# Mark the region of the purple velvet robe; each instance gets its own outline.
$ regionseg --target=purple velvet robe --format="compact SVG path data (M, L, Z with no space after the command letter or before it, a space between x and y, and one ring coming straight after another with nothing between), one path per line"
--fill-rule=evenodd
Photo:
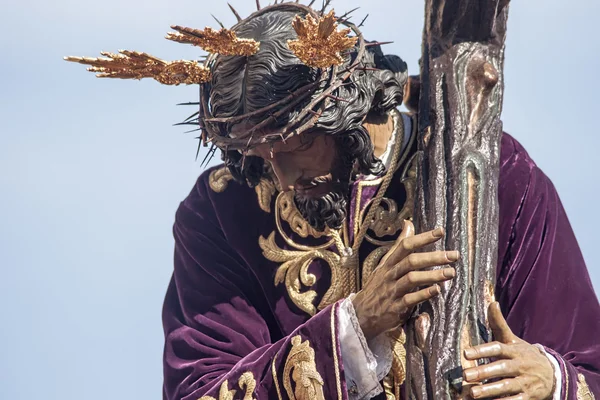
M337 303L310 317L290 300L284 285L274 285L274 276L280 264L266 260L258 243L259 236L267 237L275 230L273 213L265 213L259 206L254 189L233 182L220 194L209 187L207 170L200 178L190 194L179 207L174 228L175 244L175 267L164 305L163 320L166 338L164 357L164 382L163 399L168 400L196 400L204 396L217 399L227 399L228 391L236 390L235 399L287 399L286 382L300 370L299 361L315 368L309 384L322 391L324 399L347 399L343 362L337 337ZM583 374L592 393L600 399L600 307L575 237L555 189L549 179L539 170L523 148L511 136L505 135L502 140L499 186L500 220L496 296L514 333L530 343L540 343L557 357L563 370L562 399L577 399L578 382ZM327 289L331 279L329 269L315 261L311 267L318 279L314 287L318 294L317 303ZM386 195L403 205L405 193L401 184L392 184ZM368 254L370 244L364 243L360 250L361 260ZM375 190L366 190L358 201L366 202Z

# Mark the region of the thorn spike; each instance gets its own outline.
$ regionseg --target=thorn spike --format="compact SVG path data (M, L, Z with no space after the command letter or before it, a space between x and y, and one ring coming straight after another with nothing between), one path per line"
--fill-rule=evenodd
M228 5L231 10L237 19L238 22L241 22L242 20L241 16L239 14L235 9L229 2Z
M212 14L211 15L215 21L222 27L220 28L225 28L224 24L217 18Z

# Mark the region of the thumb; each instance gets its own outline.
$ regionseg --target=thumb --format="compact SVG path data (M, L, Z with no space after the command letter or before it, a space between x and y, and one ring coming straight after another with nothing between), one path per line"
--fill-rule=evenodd
M505 319L502 313L500 306L498 302L494 302L490 304L488 311L488 316L490 327L492 331L494 339L502 343L508 344L511 343L515 343L519 340L513 333Z

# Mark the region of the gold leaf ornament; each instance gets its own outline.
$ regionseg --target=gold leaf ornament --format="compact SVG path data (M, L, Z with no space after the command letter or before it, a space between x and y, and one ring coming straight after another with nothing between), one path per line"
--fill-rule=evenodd
M88 71L97 73L97 77L102 78L138 79L152 78L165 85L196 84L208 82L211 77L210 70L198 62L185 60L171 61L166 61L143 52L120 50L119 53L101 52L104 57L98 58L65 56L66 61L75 62L89 66Z
M207 52L227 56L250 56L255 54L259 51L260 43L252 39L238 38L235 32L229 29L223 28L218 31L208 27L203 30L174 25L170 27L178 32L169 32L165 38L180 43L190 44L200 47Z
M298 335L291 339L292 347L286 361L284 368L284 377L283 381L285 390L291 400L325 400L323 389L324 381L316 367L315 352L308 340L302 342L302 338ZM291 380L294 379L295 388L292 388Z
M294 29L298 35L298 39L288 41L288 45L290 49L302 62L308 66L316 68L328 68L335 65L341 65L344 61L341 52L351 48L355 45L358 39L357 37L348 37L352 29L346 28L338 31L338 24L333 9L330 13L322 17L318 20L309 13L304 20L301 16L297 15L292 23Z
M252 395L256 387L256 381L254 377L252 372L246 372L242 374L238 381L238 386L245 392L243 400L255 400ZM211 396L204 396L198 399L198 400L233 400L237 392L236 390L230 390L228 385L228 381L226 379L220 386L219 394L217 399Z
M590 389L583 374L579 373L578 375L577 390L577 395L576 393L577 400L595 400L595 396L594 395Z

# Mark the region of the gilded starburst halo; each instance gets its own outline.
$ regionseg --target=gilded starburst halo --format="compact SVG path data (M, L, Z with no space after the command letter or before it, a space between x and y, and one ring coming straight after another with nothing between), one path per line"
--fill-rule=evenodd
M209 81L211 77L210 70L201 64L194 61L181 60L175 61L166 61L146 53L142 52L121 50L117 53L101 52L104 57L95 58L66 56L65 60L90 66L87 71L96 73L99 78L139 79L152 78L161 83L167 85L192 84L201 84Z
M175 42L191 44L200 47L207 52L227 56L244 56L248 57L257 53L259 49L259 42L251 39L238 38L235 32L229 29L223 28L218 31L208 27L203 30L174 25L170 27L178 32L171 32L167 34L166 38Z
M351 48L356 44L358 38L349 36L351 29L347 28L338 31L338 22L332 9L328 14L318 19L309 14L303 19L300 15L296 16L292 24L294 29L298 35L298 39L288 41L288 46L303 63L314 68L327 68L336 65L340 65L344 62L341 52Z

